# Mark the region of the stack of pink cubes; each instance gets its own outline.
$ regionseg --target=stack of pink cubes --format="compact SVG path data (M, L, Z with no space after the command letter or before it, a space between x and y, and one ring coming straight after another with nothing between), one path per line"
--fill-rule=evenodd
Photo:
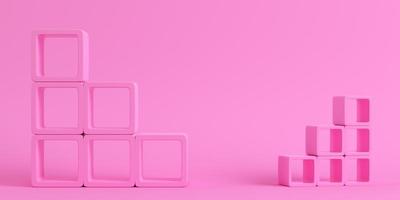
M177 133L138 133L138 89L135 83L98 83L89 82L89 43L87 33L81 30L51 31L36 31L33 35L32 96L32 131L34 135L32 141L32 185L39 187L182 187L188 184L187 167L187 138L185 134ZM119 112L110 114L105 111L120 108L124 102L126 107ZM73 113L71 122L60 124L69 113ZM108 122L123 118L123 123L111 123L105 126ZM113 95L119 92L126 94L124 98L119 98ZM74 107L68 107L64 101L68 101ZM61 70L58 65L67 65L65 69ZM62 95L53 95L53 102L50 98L52 94L64 94ZM70 70L74 73L63 73ZM98 117L99 113L104 115Z
M283 155L278 157L278 176L279 184L287 186L329 186L360 185L370 183L370 129L369 125L370 119L370 101L368 97L337 96L333 98L333 126L306 126L306 155Z

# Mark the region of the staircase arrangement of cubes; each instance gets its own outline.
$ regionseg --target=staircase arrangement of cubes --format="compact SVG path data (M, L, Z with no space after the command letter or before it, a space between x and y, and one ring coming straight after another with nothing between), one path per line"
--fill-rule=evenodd
M333 96L333 125L329 126L306 126L306 155L281 155L278 159L278 178L279 184L286 186L323 186L334 185L341 186L366 184L370 182L370 129L369 125L370 121L370 99L366 97Z
M183 187L188 184L187 157L187 135L182 133L138 133L138 86L134 83L125 83L89 82L89 44L87 32L80 30L46 30L33 32L32 97L32 152L32 185L38 187L169 187ZM111 114L108 111L120 108L120 104L127 107ZM115 95L119 92L125 94L124 98L119 98ZM114 122L117 117L124 118L123 122ZM62 122L65 117L71 118L66 122ZM65 65L64 69L56 68L60 65ZM99 113L103 116L98 117Z

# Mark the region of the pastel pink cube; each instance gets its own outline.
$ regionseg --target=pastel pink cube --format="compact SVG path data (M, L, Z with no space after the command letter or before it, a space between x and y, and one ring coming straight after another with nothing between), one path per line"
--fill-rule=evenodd
M83 155L83 136L79 135L35 135L32 139L32 150L31 152L32 164L31 168L32 172L32 185L36 187L81 187L83 184L83 166L84 162Z
M31 115L31 121L32 132L35 134L58 134L62 135L77 134L82 134L84 127L84 87L83 83L65 82L37 82L32 84ZM68 91L67 96L53 96L55 99L51 102L52 108L47 109L50 105L50 95L53 92L57 92L54 94L60 94L63 90ZM66 118L66 113L69 113L70 119L71 122L60 124L59 122L64 120ZM54 113L52 117L47 116L50 112ZM72 105L72 108L68 109L66 105ZM50 125L49 120L54 123ZM70 101L65 102L66 98Z
M85 118L86 121L84 130L85 134L107 134L111 135L114 134L118 135L125 134L133 134L137 132L138 124L138 91L136 83L88 83L85 85L86 95L85 102L87 115Z
M337 156L344 155L343 148L343 128L338 126L306 126L306 152L308 155L323 156Z
M370 182L370 158L367 156L345 156L344 163L345 164L344 171L344 175L345 185L362 185L369 184Z
M176 133L172 134L148 133L141 133L136 135L135 136L138 164L136 186L139 187L186 187L188 183L187 155L188 157L187 148L187 138L186 134L180 134Z
M334 96L333 99L333 123L336 125L349 126L347 125L355 126L364 125L368 125L370 121L370 99L367 97L361 97L339 96Z
M280 185L292 187L307 186L316 186L316 157L312 156L290 155L283 155L278 157L278 180Z
M316 170L317 182L317 186L343 186L344 184L344 176L343 172L344 158L343 156L331 156L327 157L317 157L317 165Z
M345 146L344 150L346 156L369 155L370 151L370 128L366 126L365 127L355 126L346 126L344 129L344 136Z
M61 81L65 82L72 81L81 81L79 82L87 81L89 77L89 54L88 34L82 30L41 30L33 32L33 43L32 47L33 51L31 76L33 81Z
M85 135L84 138L85 162L85 170L84 183L85 187L133 187L135 183L135 170L136 162L134 154L135 150L134 135Z

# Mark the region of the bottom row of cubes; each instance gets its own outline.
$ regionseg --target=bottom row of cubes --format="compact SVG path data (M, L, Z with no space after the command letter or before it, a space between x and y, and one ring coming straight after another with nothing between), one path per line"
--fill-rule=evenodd
M331 156L327 157L301 156L279 156L278 165L278 174L279 184L287 186L313 186L336 185L356 185L368 183L370 180L370 160L368 156Z
M135 187L183 187L188 184L187 159L187 138L185 134L138 134L134 135L37 135L33 136L32 153L32 185L40 187Z

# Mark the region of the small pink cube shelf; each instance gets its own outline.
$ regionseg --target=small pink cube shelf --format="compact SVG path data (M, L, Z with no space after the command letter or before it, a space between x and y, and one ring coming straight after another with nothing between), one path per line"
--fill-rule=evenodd
M344 175L345 185L360 185L369 184L370 182L370 158L367 156L345 156L344 162L345 166Z
M343 145L342 141L343 137L343 128L338 126L306 126L306 152L308 155L325 156L335 156L344 155L343 150Z
M187 157L188 156L187 149L187 138L186 134L171 134L149 133L141 133L135 135L136 146L137 150L136 152L138 161L137 174L136 187L183 187L187 186L188 182ZM162 153L168 152L168 149L162 149L160 146L162 145L148 145L153 142L157 143L170 143L178 146L176 146L180 152L178 155L171 155L178 158L177 169L172 169L177 172L174 177L168 176L146 175L146 167L151 167L146 165L145 164L145 159L155 160L157 164L153 168L155 167L160 171L164 170L166 163L159 163L162 162L164 156ZM145 152L152 149L145 149L145 143L147 147L153 147L156 152L161 153L161 155L156 155L152 154L152 156L146 158Z
M317 179L317 186L344 186L343 170L344 156L331 156L329 157L317 157L317 165L316 169Z
M88 50L89 46L88 41L88 35L85 31L81 30L43 30L39 31L33 31L33 46L32 68L31 73L33 81L65 81L63 82L72 81L80 81L80 82L88 80L89 74L89 59ZM45 67L52 67L50 66L45 66L45 41L48 39L58 39L66 39L64 38L76 39L77 43L77 47L76 52L77 61L76 66L70 66L77 68L74 76L50 76L45 73Z
M134 158L135 157L134 152L135 151L134 144L134 135L84 135L85 162L85 168L84 187L133 187L135 182L135 172L134 167L136 166Z
M85 127L85 134L133 134L137 132L138 118L138 91L136 83L86 83L85 88L86 99L85 101L87 112ZM95 126L94 119L95 118L94 113L94 104L96 100L94 97L97 89L127 89L129 92L129 113L128 125L123 127L103 127ZM112 106L113 96L109 96L108 98L110 102L110 106Z
M361 155L368 155L370 152L370 128L368 127L352 126L346 126L344 129L344 140L346 144L344 149L346 157L348 154L349 156L356 155L354 156Z
M279 156L278 161L278 178L280 186L281 185L293 187L291 186L316 186L316 176L315 172L316 164L316 157L312 156L300 156L290 155L286 156L282 155L284 156ZM303 168L301 173L302 175L301 180L295 180L294 175L295 168L299 167ZM296 165L303 165L301 166L294 166ZM297 162L300 161L301 163Z
M31 98L32 106L31 104L32 111L31 113L32 117L32 121L31 126L34 134L59 134L63 135L74 134L82 134L84 127L84 83L64 82L38 82L32 84L32 100ZM50 127L46 126L44 121L45 119L44 113L45 99L45 91L50 88L54 88L56 89L67 88L76 89L77 95L76 103L77 107L76 126L66 127ZM60 118L63 118L63 113L60 113ZM61 107L64 105L60 104L59 106Z
M32 163L32 185L38 187L81 187L83 183L83 136L79 135L34 135L32 141L32 149L31 153Z
M350 125L354 126L359 125L368 125L370 121L370 99L367 97L359 97L339 96L335 96L333 99L333 123L336 125L341 125L345 126Z

